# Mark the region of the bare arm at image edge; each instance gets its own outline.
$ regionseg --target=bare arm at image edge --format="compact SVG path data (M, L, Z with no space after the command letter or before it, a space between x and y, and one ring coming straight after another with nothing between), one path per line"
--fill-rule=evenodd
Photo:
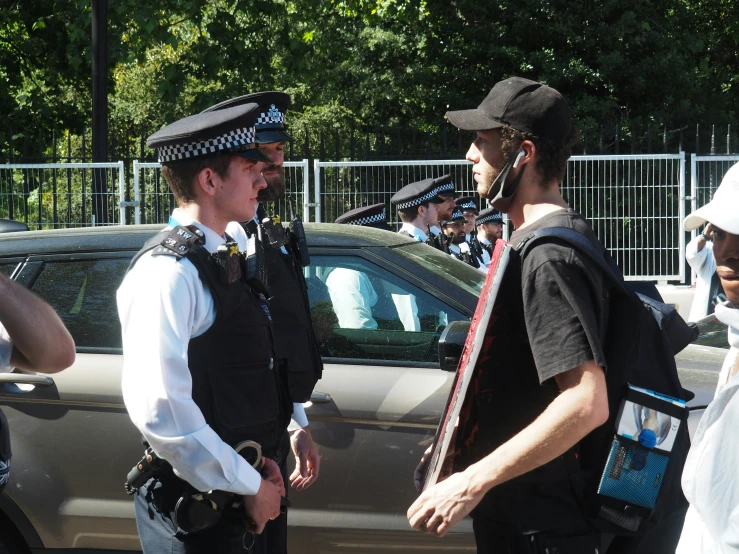
M46 373L56 373L72 365L75 359L75 344L70 334L53 308L35 294L4 276L0 276L0 323L4 329L5 347L9 349L12 344L9 360L0 358L0 363L12 367Z

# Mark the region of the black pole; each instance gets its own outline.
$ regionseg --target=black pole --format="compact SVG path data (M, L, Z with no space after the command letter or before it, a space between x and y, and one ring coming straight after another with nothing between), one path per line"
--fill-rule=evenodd
M107 86L108 71L107 24L108 0L92 0L92 48L93 52L92 69L92 162L108 162L108 109ZM98 169L93 172L93 210L96 220L96 224L108 224L107 173L105 169Z

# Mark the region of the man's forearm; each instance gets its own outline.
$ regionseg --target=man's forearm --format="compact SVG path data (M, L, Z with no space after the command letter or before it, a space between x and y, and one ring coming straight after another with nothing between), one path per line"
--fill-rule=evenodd
M72 364L75 358L75 346L72 338L59 317L49 305L37 296L20 285L0 275L0 321L13 342L14 348L10 364L25 369L50 373L58 372Z
M472 487L477 492L486 492L496 486L533 470L553 460L563 454L588 434L607 420L607 395L603 371L592 362L588 362L595 368L585 372L577 386L565 388L535 421L489 455L466 470L470 475Z

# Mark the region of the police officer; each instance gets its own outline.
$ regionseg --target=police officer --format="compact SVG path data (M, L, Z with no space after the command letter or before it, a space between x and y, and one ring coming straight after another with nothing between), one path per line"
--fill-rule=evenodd
M457 207L452 213L452 219L441 223L443 232L448 239L449 245L449 251L451 256L477 269L480 269L480 264L477 258L472 255L468 248L463 250L463 246L467 246L466 239L466 234L464 230L465 219L461 210Z
M461 197L456 200L457 207L461 210L465 220L463 227L465 238L464 242L459 245L462 252L466 253L471 257L473 261L472 265L484 272L487 268L484 258L484 248L478 243L476 224L476 219L478 212L476 201L474 197Z
M439 179L430 178L424 180L408 184L395 193L391 198L391 204L396 207L399 218L403 223L398 233L415 239L419 242L423 242L443 251L448 251L447 244L438 225L439 217L437 212L439 205L448 201L440 196L443 186L445 191L451 189L453 192L453 184L447 183L441 184Z
M335 223L377 228L383 230L390 230L387 222L387 218L384 203L378 203L372 205L359 207L346 212L335 219Z
M321 376L323 367L310 313L310 309L302 267L310 261L301 259L299 239L284 229L278 217L268 217L264 202L275 202L285 197L284 150L286 141L293 140L285 128L286 113L290 105L290 96L284 92L267 91L249 94L231 99L206 109L205 113L253 102L259 104L259 115L255 125L257 142L260 149L271 158L262 171L267 186L259 191L260 204L254 219L240 224L250 237L256 234L259 225L268 265L268 281L271 295L269 302L275 333L274 340L277 354L288 369L290 393L295 406L297 425L290 426L290 443L295 456L296 468L290 476L291 486L299 491L306 489L317 480L320 468L320 456L312 438L301 403L309 401L315 383ZM281 526L286 534L286 518L282 516L269 525ZM233 223L227 230L235 232ZM286 465L280 467L286 474ZM298 219L295 224L303 225Z
M452 219L452 214L456 206L456 199L458 195L455 190L455 186L449 174L434 179L434 183L437 187L438 193L438 203L436 212L437 218L431 225L431 233L439 242L442 234L440 221L448 221Z
M159 457L153 476L136 492L135 505L137 524L144 552L206 553L271 552L270 533L260 534L269 520L279 516L284 483L275 459L293 410L273 347L270 314L258 272L250 271L242 253L248 248L245 232L225 233L228 222L252 219L258 206L258 192L266 185L261 173L268 156L256 148L254 126L260 113L258 104L246 104L210 114L199 114L176 121L149 137L147 145L157 151L163 174L178 203L167 228L150 240L134 259L117 295L123 347L122 393L129 415L151 448L139 467ZM212 502L202 500L214 490L227 499L216 511ZM248 461L236 451L247 445L244 451L263 453L263 465L256 455Z
M476 220L477 229L476 230L477 243L481 248L481 255L484 265L489 266L494 247L495 241L502 238L502 233L504 221L501 214L491 207L480 212Z

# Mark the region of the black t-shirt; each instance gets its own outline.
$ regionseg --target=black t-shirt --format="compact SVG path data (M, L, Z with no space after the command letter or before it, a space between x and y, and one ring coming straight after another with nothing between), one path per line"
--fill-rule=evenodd
M473 417L479 419L474 432L483 439L487 453L501 445L534 421L560 393L555 376L592 360L605 369L606 363L603 351L608 315L608 287L604 285L601 269L584 254L579 254L573 247L556 240L543 239L530 249L522 263L516 254L511 260L518 266L508 269L498 297L506 299L516 296L508 308L501 306L500 323L492 333L503 346L486 353L486 347L497 340L487 341L479 360L480 378L475 382L477 398ZM475 517L482 516L502 532L522 532L531 530L570 529L586 528L573 487L578 485L577 464L571 451L549 463L491 490L480 505ZM528 227L513 233L510 241L515 249L536 230L548 227L566 227L576 230L597 245L597 239L586 220L574 211L567 209L549 214Z

